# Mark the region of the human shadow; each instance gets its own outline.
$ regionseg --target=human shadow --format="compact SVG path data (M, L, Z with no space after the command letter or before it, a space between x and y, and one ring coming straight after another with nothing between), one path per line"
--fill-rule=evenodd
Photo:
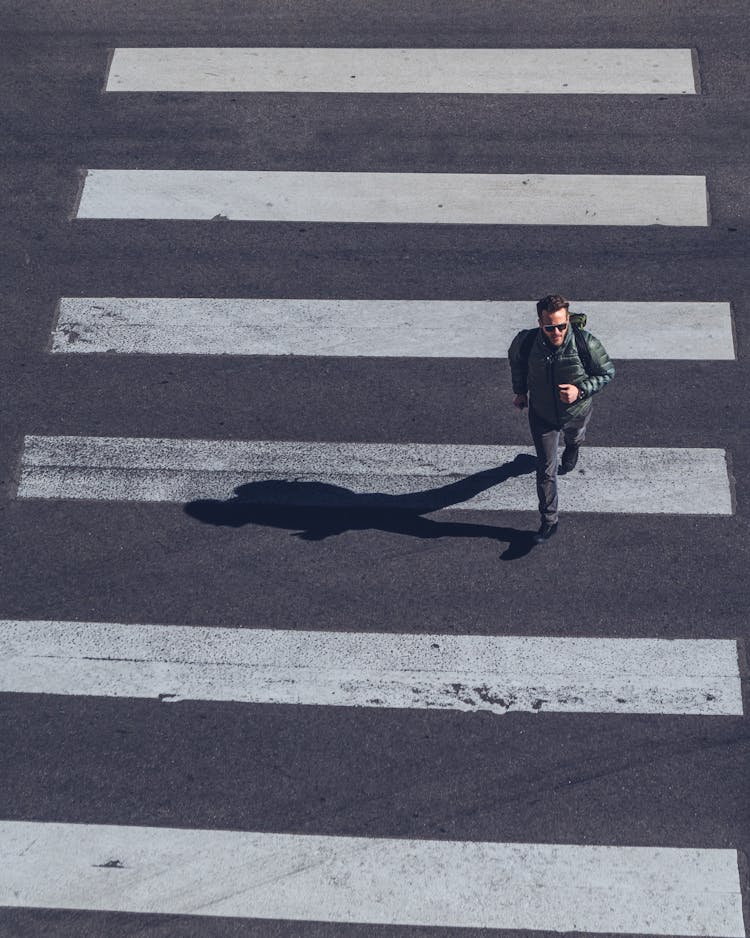
M500 466L481 471L441 487L397 495L382 493L359 493L341 486L312 481L267 480L247 483L236 487L233 497L223 500L201 499L188 502L183 509L189 516L204 523L220 526L239 527L249 524L294 530L294 536L309 541L320 541L347 531L372 529L426 539L445 537L481 537L505 542L509 545L501 556L504 561L518 559L529 553L533 546L533 531L464 522L435 521L423 515L462 503L482 492L511 478L532 473L536 468L536 458L527 454L519 454L515 459Z

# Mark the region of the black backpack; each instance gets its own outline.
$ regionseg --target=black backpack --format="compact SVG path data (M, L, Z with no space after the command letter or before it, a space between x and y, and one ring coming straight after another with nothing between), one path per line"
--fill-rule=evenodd
M581 331L585 328L587 320L586 313L571 313L569 317L578 354L585 371L590 375L592 360L590 351ZM528 369L528 362L532 348L537 336L537 329L531 329L520 344L520 360Z

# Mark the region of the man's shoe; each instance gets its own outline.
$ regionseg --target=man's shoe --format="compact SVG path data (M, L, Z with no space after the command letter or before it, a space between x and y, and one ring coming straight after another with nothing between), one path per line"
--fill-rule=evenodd
M555 533L559 524L557 523L552 524L547 522L543 522L538 531L534 534L532 539L534 544L542 544L548 541Z
M580 445L566 445L563 451L561 463L561 468L563 473L571 472L576 466L578 460Z

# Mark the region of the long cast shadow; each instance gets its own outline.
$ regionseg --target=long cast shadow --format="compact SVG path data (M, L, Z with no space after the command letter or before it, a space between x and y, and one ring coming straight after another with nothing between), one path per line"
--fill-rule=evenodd
M437 521L422 516L465 501L482 492L511 478L532 473L536 468L536 458L527 454L519 454L515 459L498 467L482 471L441 487L400 495L381 493L358 493L340 486L319 482L272 480L247 483L235 488L233 497L226 500L202 499L188 502L184 509L189 516L204 523L220 526L239 527L250 524L294 530L295 536L308 541L317 541L353 530L378 530L426 539L445 537L482 537L507 543L508 547L500 557L505 560L519 559L529 553L533 546L532 531L481 524Z

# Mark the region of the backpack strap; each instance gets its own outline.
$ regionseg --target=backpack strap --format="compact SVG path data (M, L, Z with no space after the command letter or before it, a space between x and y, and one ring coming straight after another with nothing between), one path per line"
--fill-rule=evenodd
M577 312L572 312L569 317L578 354L585 371L590 375L592 363L592 356L581 330L585 329L587 322L587 317L585 313Z
M592 357L587 343L580 328L574 325L573 328L573 333L577 351L582 364L587 375L591 375Z

